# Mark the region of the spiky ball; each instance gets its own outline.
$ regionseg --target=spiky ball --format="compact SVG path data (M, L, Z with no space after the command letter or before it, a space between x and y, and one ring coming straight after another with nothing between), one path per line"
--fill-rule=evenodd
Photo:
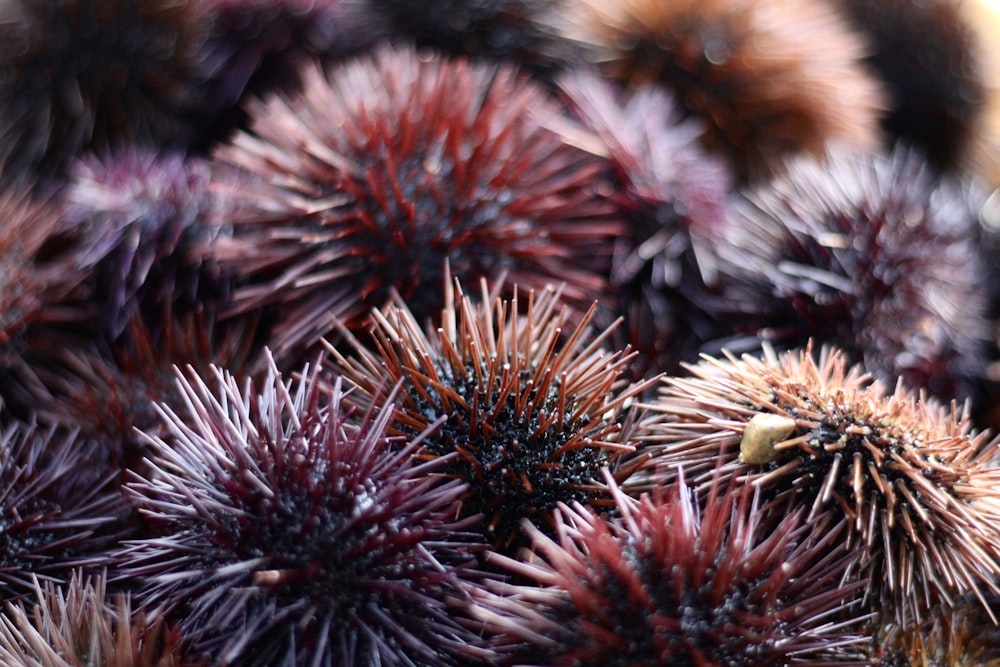
M26 424L7 419L4 406L0 403L0 584L0 598L7 600L32 595L36 580L68 581L73 567L103 564L121 531L126 509L120 498L117 473L107 465L107 457L98 444L36 424Z
M460 291L447 293L441 329L423 330L407 307L391 306L373 313L376 353L356 344L356 355L350 359L334 350L339 371L370 400L379 403L383 388L402 381L402 404L394 419L394 429L412 437L441 417L446 421L422 443L427 457L447 460L441 471L469 484L461 505L464 517L482 515L482 537L498 551L514 555L524 543L520 520L528 519L551 531L551 512L560 501L602 505L611 500L599 472L608 465L624 480L632 469L618 464L633 448L627 441L634 415L628 408L651 381L626 386L621 377L632 355L627 351L608 352L601 347L611 330L596 332L590 325L593 309L572 326L558 291L548 287L540 293L518 293L508 301L488 292L484 282L478 303Z
M882 0L875 2L864 0L834 0L851 23L868 38L872 53L865 60L884 82L890 96L890 104L881 122L892 143L901 140L920 147L938 167L954 168L966 163L982 130L986 100L985 71L977 33L967 21L961 0Z
M73 163L72 179L65 196L64 222L68 232L78 237L83 250L75 260L74 272L86 276L90 299L102 306L108 334L118 338L137 313L144 316L148 326L156 331L164 325L156 321L167 306L181 317L199 302L209 307L226 293L217 280L207 256L207 246L218 229L207 224L212 202L206 190L210 172L206 162L175 153L159 155L152 151L129 148L102 157L88 156Z
M201 132L200 145L210 146L231 136L236 128L245 128L248 119L244 106L252 97L263 97L277 90L292 91L300 87L299 70L305 61L316 58L326 61L334 61L361 50L380 37L385 30L372 15L368 2L355 0L204 0L212 16L210 36L206 44L218 66L207 86L207 94L215 100L221 112Z
M987 333L984 269L974 239L977 232L976 197L971 187L937 179L919 154L900 148L889 155L832 151L824 161L805 159L794 161L785 177L751 191L732 208L727 243L719 245L723 275L731 278L729 299L735 312L732 328L783 347L803 346L811 339L836 345L889 386L901 378L911 388L927 390L947 400L971 396L975 377L981 373Z
M863 70L860 61L865 54L864 44L826 2L819 1L779 0L584 0L568 31L591 49L590 58L601 64L610 75L633 86L661 85L673 91L678 101L706 124L705 143L727 157L743 177L758 178L782 170L782 158L802 151L819 155L830 140L868 148L877 146L878 114L883 102L878 84Z
M406 299L418 320L439 315L446 259L457 276L472 280L505 272L526 290L565 280L567 298L587 301L604 292L611 236L621 230L610 205L592 185L603 164L597 158L571 146L546 124L561 113L542 89L509 69L441 58L407 49L382 51L326 72L313 68L306 72L304 94L290 98L276 97L255 107L252 133L240 135L216 155L220 168L237 167L244 173L228 191L233 212L221 221L234 227L231 241L215 244L218 258L244 284L235 291L234 312L271 308L279 314L272 343L278 358L333 331L334 314L359 327L366 321L370 308L385 306L393 290Z
M840 351L824 349L815 361L810 351L707 359L690 368L691 378L672 378L662 388L642 433L649 433L648 447L656 467L635 482L637 488L669 482L679 464L692 473L693 483L704 488L718 476L724 481L737 479L762 493L766 509L781 514L805 508L809 522L841 535L840 543L851 556L853 568L866 579L866 599L876 610L906 628L936 605L951 606L967 592L983 599L983 590L996 590L995 576L1000 572L1000 470L995 463L999 441L972 429L969 419L953 405L951 410L931 399L916 396L901 384L890 394L857 366L849 367Z
M213 69L202 48L207 35L207 16L203 4L194 0L104 0L11 0L0 7L0 144L0 156L8 172L32 171L45 176L56 176L70 159L86 148L100 149L135 144L154 147L185 144L193 134L194 113L200 103L197 87Z
M760 531L752 504L722 495L713 495L703 510L682 483L656 500L646 497L639 502L615 493L620 517L610 522L581 505L559 507L555 540L528 525L536 555L530 563L497 557L505 568L534 585L499 585L496 593L480 595L475 612L498 637L498 651L511 657L509 664L540 666L726 665L735 667L774 664L828 665L851 657L850 646L858 641L847 629L858 624L857 615L838 626L827 621L834 610L850 618L857 582L842 583L844 557L827 555L830 545L806 540L800 513L787 518L772 532Z
M563 97L577 120L595 136L590 150L607 159L611 168L606 187L628 228L616 242L610 281L618 292L618 310L625 316L624 337L640 353L633 372L672 371L679 360L689 358L702 342L722 336L723 329L710 305L716 281L716 261L714 248L725 222L725 207L734 179L719 158L709 155L698 143L703 128L696 120L683 120L676 101L665 90L649 87L623 95L609 82L586 70L578 70L558 80Z
M548 73L558 69L576 53L571 44L554 28L555 18L569 3L561 0L369 0L376 14L384 19L390 27L390 34L414 41L417 45L446 53L484 60L503 61Z
M463 627L451 602L463 598L457 584L469 560L462 543L464 523L454 519L463 484L433 475L440 463L417 464L413 458L427 432L405 442L390 441L387 433L393 402L391 395L384 409L354 416L342 405L344 394L339 383L328 384L322 374L305 368L300 381L284 381L272 364L259 390L217 369L206 381L194 375L180 376L183 409L162 408L171 428L166 436L151 438L150 472L126 485L129 498L152 525L153 536L132 542L121 554L124 576L139 583L138 601L178 621L190 654L215 664L275 666L312 665L459 665L475 658L474 634Z
M152 620L141 610L133 612L131 601L126 595L109 596L107 592L107 584L105 575L87 576L75 571L69 582L62 586L35 581L35 605L27 605L22 601L8 607L0 617L0 663L25 667L80 667L84 665L100 665L104 667L180 667L184 665L179 634L160 619Z

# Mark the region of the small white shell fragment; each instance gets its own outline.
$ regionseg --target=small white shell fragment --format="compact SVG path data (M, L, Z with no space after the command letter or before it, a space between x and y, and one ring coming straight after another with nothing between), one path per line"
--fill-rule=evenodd
M767 413L760 413L751 418L744 430L740 444L739 462L749 464L764 464L775 460L779 452L774 448L775 443L788 439L795 432L796 426L795 420L786 416Z

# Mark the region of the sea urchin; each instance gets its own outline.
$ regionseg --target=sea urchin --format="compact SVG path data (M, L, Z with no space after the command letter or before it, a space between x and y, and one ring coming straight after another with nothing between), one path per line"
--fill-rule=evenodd
M953 407L949 410L932 399L917 398L900 384L891 395L856 366L849 368L840 352L824 348L817 362L807 350L778 355L769 351L764 358L707 358L690 368L692 378L671 378L653 405L648 427L654 472L635 482L639 488L668 481L679 464L692 473L694 482L704 488L715 479L741 480L762 493L764 509L776 510L776 516L805 507L809 521L842 535L843 546L852 556L852 568L864 575L868 602L881 605L887 617L905 628L936 605L953 606L960 596L970 592L983 600L983 590L995 590L994 579L1000 572L1000 469L996 464L997 441L972 430L968 418Z
M334 331L334 314L356 327L364 323L370 308L385 306L394 290L403 296L420 321L438 314L446 260L461 279L493 278L505 270L525 290L565 280L567 298L587 301L605 292L611 235L620 231L609 204L592 185L603 164L596 158L571 146L545 123L561 113L542 88L507 67L476 64L400 49L383 51L323 72L318 66L305 71L302 95L273 98L254 107L251 133L243 133L217 152L219 190L227 193L231 206L220 222L233 227L233 239L215 244L219 259L241 282L234 295L234 312L272 308L280 315L271 344L279 360L291 349L307 348Z
M428 474L444 461L415 464L413 457L426 433L403 443L389 441L387 429L393 410L391 395L384 411L352 416L342 403L341 385L325 383L323 374L306 369L300 382L283 381L272 364L259 393L217 368L208 383L194 375L179 378L185 410L162 409L170 432L151 439L150 472L126 484L130 499L151 524L153 536L131 542L122 553L124 577L139 579L139 602L178 621L191 655L219 664L268 667L303 665L458 665L474 635L463 628L447 601L461 598L457 581L469 557L461 551L463 523L453 518L464 486Z
M394 429L412 436L443 416L447 420L423 442L426 456L450 458L441 471L469 483L462 507L465 516L484 515L483 536L496 550L515 554L523 543L520 520L526 518L550 528L551 512L559 501L579 501L586 504L607 504L611 501L599 472L608 465L623 479L631 469L620 465L625 455L634 451L627 438L634 415L629 406L652 381L626 385L620 377L633 355L626 351L608 352L601 348L611 329L595 334L590 325L593 308L574 326L568 326L568 311L554 287L522 297L516 288L514 298L506 300L488 291L484 280L478 304L458 289L447 291L442 328L425 332L407 308L395 305L373 313L376 353L357 345L358 356L348 359L334 350L342 375L377 402L381 387L402 381L402 404L394 420Z

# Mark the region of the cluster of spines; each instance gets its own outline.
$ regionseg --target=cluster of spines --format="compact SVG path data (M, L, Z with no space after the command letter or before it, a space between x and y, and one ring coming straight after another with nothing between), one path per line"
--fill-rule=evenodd
M737 499L717 486L702 505L683 484L637 501L620 492L609 478L619 516L611 521L580 505L560 505L556 514L557 529L554 539L527 525L536 554L529 562L497 556L494 560L529 584L496 584L493 591L480 594L475 613L495 632L498 654L510 658L509 664L547 666L568 665L704 664L721 665L802 664L860 664L860 617L853 594L860 582L843 583L846 558L832 552L830 540L809 537L798 510L768 532L758 524L761 517L747 493Z
M784 158L803 150L821 158L819 169L828 170L837 163L825 151L830 139L846 139L871 147L873 118L882 114L881 101L900 102L899 94L881 98L855 64L865 53L858 40L830 16L825 2L725 0L698 5L627 0L601 4L594 1L510 0L494 3L466 0L424 3L416 16L406 14L417 4L388 0L307 2L300 0L203 0L158 4L135 0L99 4L69 0L46 0L34 3L15 0L0 10L7 13L0 34L0 89L14 91L0 107L0 133L5 139L1 181L19 183L0 204L6 219L0 226L0 395L10 403L0 416L0 428L23 429L17 418L38 410L43 418L71 428L73 434L54 433L38 440L54 453L48 465L65 478L61 441L72 442L89 460L72 461L80 498L89 498L81 480L89 479L104 492L111 488L117 473L105 458L120 458L146 480L155 474L137 457L148 448L159 453L170 436L170 419L150 408L153 401L166 401L182 414L186 391L165 387L169 363L192 363L209 384L218 379L207 362L223 360L235 374L257 359L258 343L270 334L286 369L323 334L334 332L338 316L354 328L375 326L375 358L398 343L392 337L403 319L383 304L399 297L413 312L406 327L436 344L434 325L442 304L437 286L448 276L442 259L450 258L465 280L495 279L506 269L522 295L507 303L508 313L494 312L494 321L514 321L513 313L525 307L524 295L554 280L567 279L564 294L575 307L600 297L604 311L568 316L560 332L542 325L538 345L584 353L610 343L618 352L614 389L595 381L581 405L608 418L608 430L577 436L566 451L587 453L585 483L576 478L537 507L524 507L531 519L528 529L501 517L494 504L477 526L486 530L487 544L513 558L517 547L559 538L564 509L552 510L553 501L583 499L592 509L576 508L597 525L609 515L629 514L608 499L610 485L594 481L605 466L632 491L641 491L652 475L628 479L652 454L663 453L663 430L644 436L636 425L638 385L627 387L620 377L631 368L635 378L648 377L651 365L669 367L711 336L736 335L737 345L768 338L790 346L804 344L806 336L773 337L778 320L770 314L737 332L718 331L719 313L735 303L752 308L769 303L758 293L704 294L705 283L711 273L724 281L748 267L788 286L805 289L795 296L796 305L812 301L831 331L845 321L848 333L835 339L877 376L891 384L901 374L905 384L947 397L967 395L966 380L978 381L979 346L986 337L972 247L927 241L920 230L907 239L904 267L887 255L895 246L876 244L859 249L861 268L844 268L784 257L739 255L736 269L713 256L718 244L698 238L715 222L728 183L723 172L692 148L695 140L726 155L740 178L760 181L798 167ZM336 124L333 102L305 124L292 123L294 113L305 113L301 101L348 69L356 86L335 102L346 106L396 72L418 63L435 72L435 85L463 67L480 75L483 87L450 95L449 101L470 98L454 106L475 116L467 126L468 141L430 143L413 152L417 176L437 173L441 156L462 157L486 146L488 137L508 136L524 123L540 133L491 153L477 169L509 169L510 181L501 195L484 194L483 201L514 202L502 212L515 222L479 245L467 233L445 252L428 252L417 235L396 234L394 250L375 263L388 272L360 270L361 284L337 273L360 257L373 258L392 244L358 235L346 242L298 222L285 226L260 219L291 203L287 216L313 219L321 208L368 196L382 209L424 206L427 198L409 198L407 175L397 168L411 146L372 142L368 117L344 131L363 138L355 163L376 151L396 162L364 186L344 187L323 167L338 167L347 154L296 134L310 125ZM986 523L969 530L969 518L992 517L994 481L979 473L994 467L985 452L996 448L984 434L967 433L984 453L956 455L946 446L913 479L917 485L878 495L890 475L882 470L865 489L873 495L843 494L846 505L891 505L885 512L916 547L914 560L885 558L873 569L853 561L849 577L869 575L883 565L940 562L947 571L916 565L911 579L923 588L923 600L905 602L928 622L906 629L906 639L873 649L889 651L901 661L932 660L935 654L953 662L969 659L926 632L940 612L930 600L978 587L978 605L995 608L990 582L972 579L956 587L939 585L946 578L961 579L971 561L988 571L995 572L995 560L976 560L975 549L992 553ZM948 19L926 53L943 53L955 67L934 67L932 83L956 112L953 124L930 138L944 137L944 157L929 144L931 162L952 172L975 167L965 155L976 149L984 95L983 70L953 0L923 3L881 3L878 10L896 14L903 54L921 46L920 32L932 24L922 12L926 7ZM550 438L574 416L529 390L517 395L512 375L494 395L512 402L513 408L479 412L455 399L469 390L483 401L487 393L474 387L487 376L466 377L462 386L445 388L455 377L432 377L421 359L408 358L392 377L421 387L451 420L458 416L454 433L484 433L512 416L533 422L529 436ZM729 474L743 466L771 466L792 448L787 442L775 444L789 428L814 427L822 410L803 407L795 419L783 414L750 416L741 434L743 462L708 456L707 443L719 444L709 435L691 448L707 455L691 463L690 475ZM845 529L826 510L841 476L849 472L852 491L863 487L853 482L868 471L834 455L830 464L777 466L766 483L782 479L785 472L801 472L798 490L776 499L763 490L765 502L752 521L770 522L779 506L794 512L811 475L821 488L804 511L831 535ZM24 592L32 569L61 580L65 566L102 561L119 513L108 499L107 512L93 521L99 529L94 536L67 535L75 547L67 563L34 557L11 570ZM211 229L203 228L206 200L200 160L178 154L157 165L141 157L172 148L213 146L249 117L250 130L215 155L212 190L231 209L213 212ZM434 475L458 475L472 483L490 478L468 449L423 447L411 452L416 468L443 455L444 460L423 469ZM869 294L867 287L847 286L856 277L894 274L910 275L910 282L889 282L894 316L885 317L885 307L859 299L846 318L823 308L822 300ZM628 91L596 78L579 86L591 74L574 74L574 85L558 79L555 98L514 71L518 65L546 75L589 55ZM383 60L393 66L359 75L358 63L331 65L345 53L390 31L397 43L413 41L451 54L385 47L366 63ZM910 179L921 158L898 159L899 153L891 159L909 163L902 180L911 181L911 189L931 192L930 199L916 205L934 213L941 202L953 212L965 208L961 193L946 192L924 174ZM207 248L228 262L229 277L238 280L236 306L224 289L208 294L200 267L213 260L200 253ZM581 349L565 330L613 320L618 310L626 317L626 325L610 333L592 333L601 340ZM536 479L509 469L491 483L507 499L536 489ZM215 338L218 305L233 307L226 314L250 312L246 335L225 330L221 346ZM397 409L393 426L406 440L437 421ZM140 196L139 209L116 207L132 176L144 174L151 197ZM395 106L422 117L402 136L412 138L428 127L437 127L432 111L408 98ZM513 228L530 230L530 241L514 264L498 260ZM968 500L951 504L918 485L924 476L943 486L967 487ZM811 229L821 252L843 250L844 239L863 240L864 233L828 234ZM569 400L558 375L539 371L522 375L535 387L549 383L555 401ZM925 516L936 526L956 526L965 546L928 539ZM332 298L293 310L288 305L318 283L331 290ZM290 257L268 254L287 241L291 254L319 249L318 272ZM493 125L489 114L476 115L494 94L505 102L509 115ZM207 639L198 630L187 646L239 646L247 636ZM918 431L923 420L940 425L936 411L892 414ZM528 461L535 472L567 472L572 464L539 459ZM618 342L623 329L647 357L640 366ZM507 464L528 450L516 432L502 455ZM456 199L445 178L423 192L443 200ZM665 90L678 93L676 102L701 124L672 115ZM548 155L544 134L560 157L542 168L529 147ZM388 391L358 391L358 402L385 402ZM249 244L236 239L251 219L261 233ZM844 431L849 437L872 438L875 428L857 424ZM879 228L879 216L867 211L858 217L859 228ZM245 103L253 94L278 89L285 93L269 101ZM816 641L833 651L830 662L849 660L826 636ZM376 659L391 663L398 655L395 646L381 645ZM761 185L750 196L766 210L761 190L784 187L779 181ZM862 543L875 532L850 544L871 561L878 553ZM475 625L463 626L458 634L472 646L481 646L485 638L464 632ZM91 58L58 57L68 43ZM922 265L947 276L947 280L923 280ZM554 192L563 186L574 190L552 210ZM256 139L260 150L252 156L232 157ZM889 455L879 465L899 471L905 467ZM300 168L318 155L319 166L304 177ZM541 172L551 177L543 186L524 178ZM475 503L466 497L469 528L474 525ZM969 239L968 225L957 224L954 238ZM101 157L74 162L81 152L95 149ZM531 226L542 209L552 214L546 224ZM675 54L693 53L693 62L669 62ZM808 648L790 661L800 663L814 659ZM808 204L807 187L788 197ZM904 330L916 339L900 345L896 333ZM893 454L910 463L911 448L904 447ZM782 223L796 222L791 207L781 215ZM913 434L894 432L886 438L900 442ZM476 465L455 472L451 467L459 460ZM281 188L292 182L297 189L290 200ZM277 280L274 267L283 263L289 272ZM934 286L930 295L911 288L917 284ZM868 577L869 604L879 596ZM575 363L600 365L601 354ZM816 283L844 291L838 295L816 288ZM234 117L215 118L221 104ZM676 313L678 320L664 329L656 328ZM964 419L951 412L957 434ZM144 432L142 446L136 446L136 426ZM289 109L283 120L274 110L283 104ZM463 344L454 339L452 353L463 353ZM313 57L324 63L296 69ZM309 42L288 43L293 32ZM208 125L192 124L192 118L209 118ZM400 439L386 449L399 455ZM517 535L502 546L500 534ZM966 480L967 464L979 470ZM435 25L435 16L448 16L448 22ZM171 322L192 309L194 317ZM489 564L517 562L490 557ZM904 112L919 117L927 107ZM93 549L100 553L92 558L79 554ZM527 581L519 565L510 570ZM466 407L475 419L462 422ZM238 332L246 322L231 318ZM697 29L677 29L684 20ZM102 440L101 447L88 442L95 435ZM586 447L575 449L589 437L596 439ZM867 317L872 326L854 328ZM505 59L499 68L484 62ZM485 658L492 649L484 649L474 658ZM854 203L872 197L868 189ZM612 532L625 524L614 518ZM473 66L461 56L475 54ZM972 217L976 212L961 210L960 216ZM471 258L472 269L457 260ZM944 608L959 601L942 599ZM37 598L38 586L25 594ZM370 318L370 305L381 307ZM693 335L680 341L678 331ZM448 418L437 428L449 430ZM863 174L859 181L879 181ZM876 47L873 60L884 57ZM243 296L256 302L238 304ZM104 152L119 145L123 152ZM895 327L897 320L915 323ZM255 618L266 624L264 611ZM453 225L443 235L456 235ZM134 82L155 82L151 88ZM471 653L455 660L473 660ZM261 196L247 192L260 187ZM67 39L45 38L54 33Z
M602 273L610 257L609 241L620 229L609 202L592 185L603 164L546 126L561 113L543 88L509 67L441 57L427 58L411 48L385 48L336 69L306 68L302 94L276 97L254 106L251 132L240 134L217 152L218 179L229 200L217 223L232 230L232 238L215 246L217 259L237 283L230 312L271 312L277 317L271 343L279 360L315 347L321 336L332 336L336 317L361 329L371 308L384 306L396 291L420 318L437 315L442 303L435 296L444 278L445 262L464 279L490 278L505 270L521 288L542 288L547 282L566 281L566 295L581 301L609 292Z
M253 665L415 664L456 665L476 658L475 635L459 621L463 576L475 581L463 533L469 521L457 520L455 506L464 490L462 483L433 474L448 458L420 463L415 456L432 429L400 442L387 431L396 398L390 393L383 408L352 416L340 382L328 383L321 372L304 368L301 381L284 381L272 363L259 389L218 370L209 378L179 376L186 411L162 410L169 429L162 437L151 438L148 470L125 485L130 500L150 524L150 536L127 542L120 555L121 576L138 584L137 600L176 621L184 636L188 654L218 664Z
M653 465L633 481L638 489L669 482L676 466L683 466L702 489L718 477L725 481L739 480L761 493L763 507L779 516L800 507L808 508L808 520L840 534L844 549L852 554L851 569L865 579L865 600L905 628L939 608L953 606L961 595L972 593L987 607L984 592L996 590L995 578L1000 572L1000 473L995 464L996 440L973 430L966 414L898 386L891 394L855 367L849 367L840 352L824 348L817 362L810 351L797 351L778 356L707 359L689 369L693 377L670 379L651 406L648 446Z
M464 480L470 485L462 505L465 516L484 515L481 527L485 541L499 551L515 553L524 542L519 523L523 517L551 527L551 512L559 501L573 500L601 506L611 500L599 472L609 466L624 480L640 463L626 460L633 450L628 438L636 419L630 408L651 381L627 385L621 376L633 355L627 351L609 352L601 347L612 331L591 329L593 307L573 323L557 289L547 288L540 293L503 299L483 283L480 301L474 301L457 286L447 290L441 328L425 330L406 307L399 305L373 311L375 352L357 344L353 358L333 350L339 371L368 401L382 402L384 388L402 382L401 403L392 428L413 437L438 417L447 418L424 442L425 456L450 458L444 473Z

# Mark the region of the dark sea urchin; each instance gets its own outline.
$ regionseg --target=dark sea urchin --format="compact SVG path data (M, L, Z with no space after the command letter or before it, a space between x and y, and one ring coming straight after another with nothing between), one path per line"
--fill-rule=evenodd
M478 60L503 61L546 73L559 69L575 52L570 43L557 33L552 16L569 4L564 0L368 0L375 14L384 18L394 36L413 41L419 46L458 56L467 56Z
M232 310L274 309L279 318L272 341L277 359L334 331L334 315L360 326L371 308L386 305L393 290L405 298L419 320L438 314L446 260L462 279L492 278L504 271L525 290L565 280L567 297L586 302L605 291L611 236L621 231L609 204L592 185L603 165L597 158L571 146L545 123L562 113L541 88L510 69L401 50L385 50L325 72L314 67L306 72L303 94L287 98L276 97L254 107L252 129L217 152L221 181L236 180L232 187L218 186L230 196L231 213L220 221L233 226L233 239L215 243L218 259L243 284L236 289Z
M806 345L810 339L835 345L889 386L901 378L913 389L924 389L947 400L971 397L977 376L981 377L987 337L985 271L975 244L978 222L972 187L936 178L919 153L900 149L886 156L832 150L825 161L803 158L792 163L786 176L753 190L732 207L727 242L718 246L721 273L729 279L727 290L734 313L733 328L788 349ZM731 342L732 346L748 351L754 341Z
M306 369L300 382L284 381L272 365L259 391L218 370L206 381L194 376L181 378L184 410L163 409L170 428L164 437L151 438L150 473L127 484L128 496L151 524L154 536L132 542L121 552L124 576L139 583L138 601L178 622L190 656L234 666L465 665L475 661L474 634L464 629L450 600L463 598L458 582L471 558L462 548L464 522L455 519L456 505L464 490L461 482L431 475L445 460L418 464L413 458L427 432L404 442L389 439L387 430L394 407L391 395L382 411L353 415L343 406L341 384L328 384L322 374Z
M0 153L8 179L26 171L45 177L57 176L69 160L87 148L100 149L135 144L149 147L182 146L193 137L199 85L213 68L202 49L208 28L205 6L196 0L101 0L9 0L0 7Z
M559 501L607 505L611 499L599 472L607 465L623 480L633 469L622 462L634 449L627 441L635 415L629 406L652 381L627 385L621 377L632 355L626 351L607 352L601 347L611 330L598 333L590 327L592 309L574 326L568 325L568 311L552 287L538 293L518 293L508 301L488 292L484 282L480 301L448 291L442 326L425 332L407 308L394 305L373 313L376 353L357 345L357 356L349 359L334 350L340 372L372 400L379 403L381 389L402 380L401 403L392 428L412 437L441 417L446 421L423 441L424 455L431 459L448 458L441 471L469 484L462 503L463 516L484 515L480 526L484 540L498 551L514 555L524 543L520 520L527 518L549 531L553 525L551 513Z
M0 403L0 585L0 599L9 600L34 594L36 579L68 582L73 568L103 564L120 534L126 509L119 494L117 472L110 467L100 446L92 442L36 425L7 420Z
M883 81L890 95L890 105L881 120L892 144L899 140L920 147L939 168L957 168L966 163L982 133L987 98L984 62L974 27L967 22L963 0L833 0L853 25L869 39L871 54L864 59Z
M702 343L722 335L717 313L712 312L710 291L716 284L714 248L726 220L725 205L733 187L733 178L721 159L708 154L699 144L703 126L696 119L684 119L675 99L665 91L651 86L624 95L614 84L587 70L576 70L557 80L564 100L580 124L594 135L589 149L606 159L610 166L606 187L627 229L616 241L611 277L625 321L620 334L640 354L632 372L674 371L679 360L690 358Z
M9 606L0 617L0 664L22 667L81 667L85 665L99 665L103 667L179 667L197 664L183 659L179 634L160 620L149 620L143 610L133 611L130 599L126 595L108 596L105 575L87 576L75 571L69 582L62 586L35 581L35 605L26 605L23 601Z
M781 515L796 508L807 508L810 522L841 534L843 546L852 556L851 568L866 579L866 599L888 618L907 628L938 604L950 607L966 592L983 599L984 590L995 590L994 579L1000 571L1000 468L996 464L998 441L972 430L969 420L953 406L950 410L931 399L917 398L900 384L890 395L856 366L849 368L841 353L825 349L815 361L808 350L743 358L706 359L690 368L692 378L672 378L662 389L642 432L649 433L650 472L634 479L636 489L667 482L678 464L691 473L693 481L703 488L716 478L738 479L761 492L765 508Z
M657 83L672 91L681 105L706 123L705 144L729 158L738 173L753 179L781 171L783 158L803 151L819 155L828 142L843 142L862 148L874 148L878 141L878 114L883 104L879 85L863 70L860 61L866 52L862 41L825 1L815 0L584 0L567 30L591 49L591 57L610 75L635 87Z
M858 624L858 617L851 618L851 600L859 582L843 584L845 557L829 555L830 544L805 541L801 512L788 517L770 534L760 530L747 495L741 503L725 495L713 495L702 510L682 483L656 500L647 497L637 501L615 492L620 517L608 522L586 507L560 505L557 514L557 534L554 540L528 525L536 555L530 563L500 557L495 560L534 585L496 584L496 593L479 593L474 613L495 633L498 653L512 657L506 664L552 667L634 667L638 665L711 665L728 666L861 664L851 647L860 641L848 631ZM836 612L849 619L838 623L830 620Z

